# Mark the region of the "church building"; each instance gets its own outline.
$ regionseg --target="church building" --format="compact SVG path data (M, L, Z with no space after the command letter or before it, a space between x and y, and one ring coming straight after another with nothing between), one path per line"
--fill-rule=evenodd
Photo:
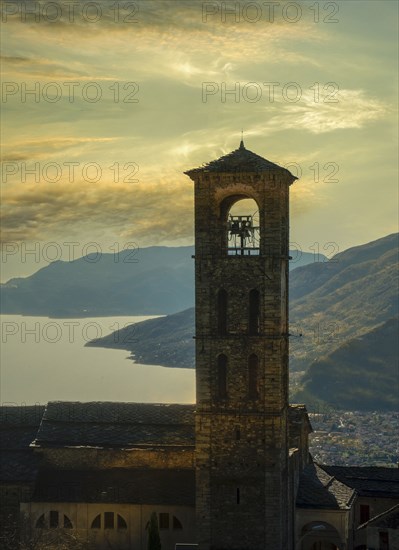
M399 495L399 469L333 467L314 463L308 449L308 438L312 429L305 406L288 403L289 361L288 289L289 243L289 188L297 179L287 170L248 150L241 141L239 148L218 159L186 172L194 183L195 211L196 363L196 405L169 404L50 402L45 408L25 407L3 407L0 420L2 463L0 483L3 521L10 526L2 538L4 549L18 548L3 541L12 540L12 524L18 525L20 540L46 542L46 548L147 550L149 517L156 513L163 550L395 550ZM367 537L379 543L370 547Z

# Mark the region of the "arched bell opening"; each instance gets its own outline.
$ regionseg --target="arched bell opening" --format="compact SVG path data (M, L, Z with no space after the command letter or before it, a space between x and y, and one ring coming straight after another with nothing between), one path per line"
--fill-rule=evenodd
M260 245L260 230L259 209L256 201L246 195L235 195L227 198L221 203L221 219L225 226L223 241L223 247L227 252L228 255L235 256L259 255Z

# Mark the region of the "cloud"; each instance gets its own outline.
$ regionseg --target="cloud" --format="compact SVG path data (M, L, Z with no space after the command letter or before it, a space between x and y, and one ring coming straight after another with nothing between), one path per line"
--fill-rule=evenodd
M303 92L299 85L298 102L292 102L283 97L280 90L273 103L269 103L267 107L260 106L259 119L262 113L267 120L250 126L246 131L247 135L266 135L287 130L303 130L315 134L329 133L338 130L361 128L371 122L385 118L392 112L391 108L381 101L372 97L368 97L364 90L352 90L344 89L340 90L335 84L326 94L316 101L313 93L308 91ZM296 98L296 92L294 87L294 92L291 98Z
M61 137L41 138L25 140L20 140L7 143L3 146L2 163L9 162L16 162L20 161L48 159L60 154L65 155L65 153L77 148L81 153L83 147L95 144L106 144L117 140L119 138L111 137L106 138L88 137L71 137L69 138Z
M28 183L10 186L4 189L2 199L2 242L14 241L53 240L61 237L95 233L105 228L115 234L125 238L158 242L166 238L171 241L185 238L192 233L193 199L193 190L189 181L185 181L185 176L181 176L179 182L167 177L167 182L127 184L101 181L94 184L82 179L72 182L63 181L57 183L41 182L36 184Z
M243 7L239 2L240 12L236 18L227 17L224 22L221 13L204 17L203 9L207 3L186 0L178 3L169 0L157 1L148 0L130 3L126 5L137 5L136 23L126 21L125 11L116 22L115 5L121 6L125 4L106 0L92 4L98 6L102 14L98 22L90 23L85 17L83 8L79 6L72 23L66 7L68 3L58 0L61 16L52 21L45 14L45 2L35 2L40 16L36 19L28 16L25 23L21 23L21 12L8 16L4 28L7 33L10 28L9 50L14 45L22 54L6 56L10 68L17 67L27 75L58 78L71 78L72 73L81 78L96 74L94 80L111 76L101 69L109 68L109 63L101 63L98 57L98 45L101 40L104 59L114 61L112 79L125 73L132 67L141 79L151 75L166 76L188 80L216 73L222 76L233 62L251 64L267 61L274 64L284 61L298 62L306 60L311 64L312 58L299 52L295 45L298 40L311 43L326 41L325 37L316 26L304 18L297 23L288 23L280 12L270 24L263 4L260 20L256 23L249 22L250 16L242 13ZM67 63L58 63L44 57L40 60L40 53L50 48L60 60L69 58ZM34 52L29 51L28 44L34 44ZM26 44L25 50L19 45ZM238 6L234 1L231 6Z

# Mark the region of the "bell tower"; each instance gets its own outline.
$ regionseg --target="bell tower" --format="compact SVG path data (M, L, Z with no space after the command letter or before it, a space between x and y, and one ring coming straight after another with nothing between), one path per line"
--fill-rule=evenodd
M247 150L242 140L238 149L201 167L184 172L195 182L195 273L196 295L196 377L197 399L196 422L196 498L198 541L200 550L290 550L289 533L287 416L288 410L288 279L289 241L289 187L296 178L287 170ZM256 211L237 211L238 202L251 198L256 204Z

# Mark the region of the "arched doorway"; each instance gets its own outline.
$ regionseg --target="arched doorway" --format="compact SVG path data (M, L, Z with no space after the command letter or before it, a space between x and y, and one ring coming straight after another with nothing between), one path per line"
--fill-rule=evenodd
M297 543L296 548L298 550L344 550L345 546L337 529L329 523L321 521L315 521L307 524L302 528L301 536Z

